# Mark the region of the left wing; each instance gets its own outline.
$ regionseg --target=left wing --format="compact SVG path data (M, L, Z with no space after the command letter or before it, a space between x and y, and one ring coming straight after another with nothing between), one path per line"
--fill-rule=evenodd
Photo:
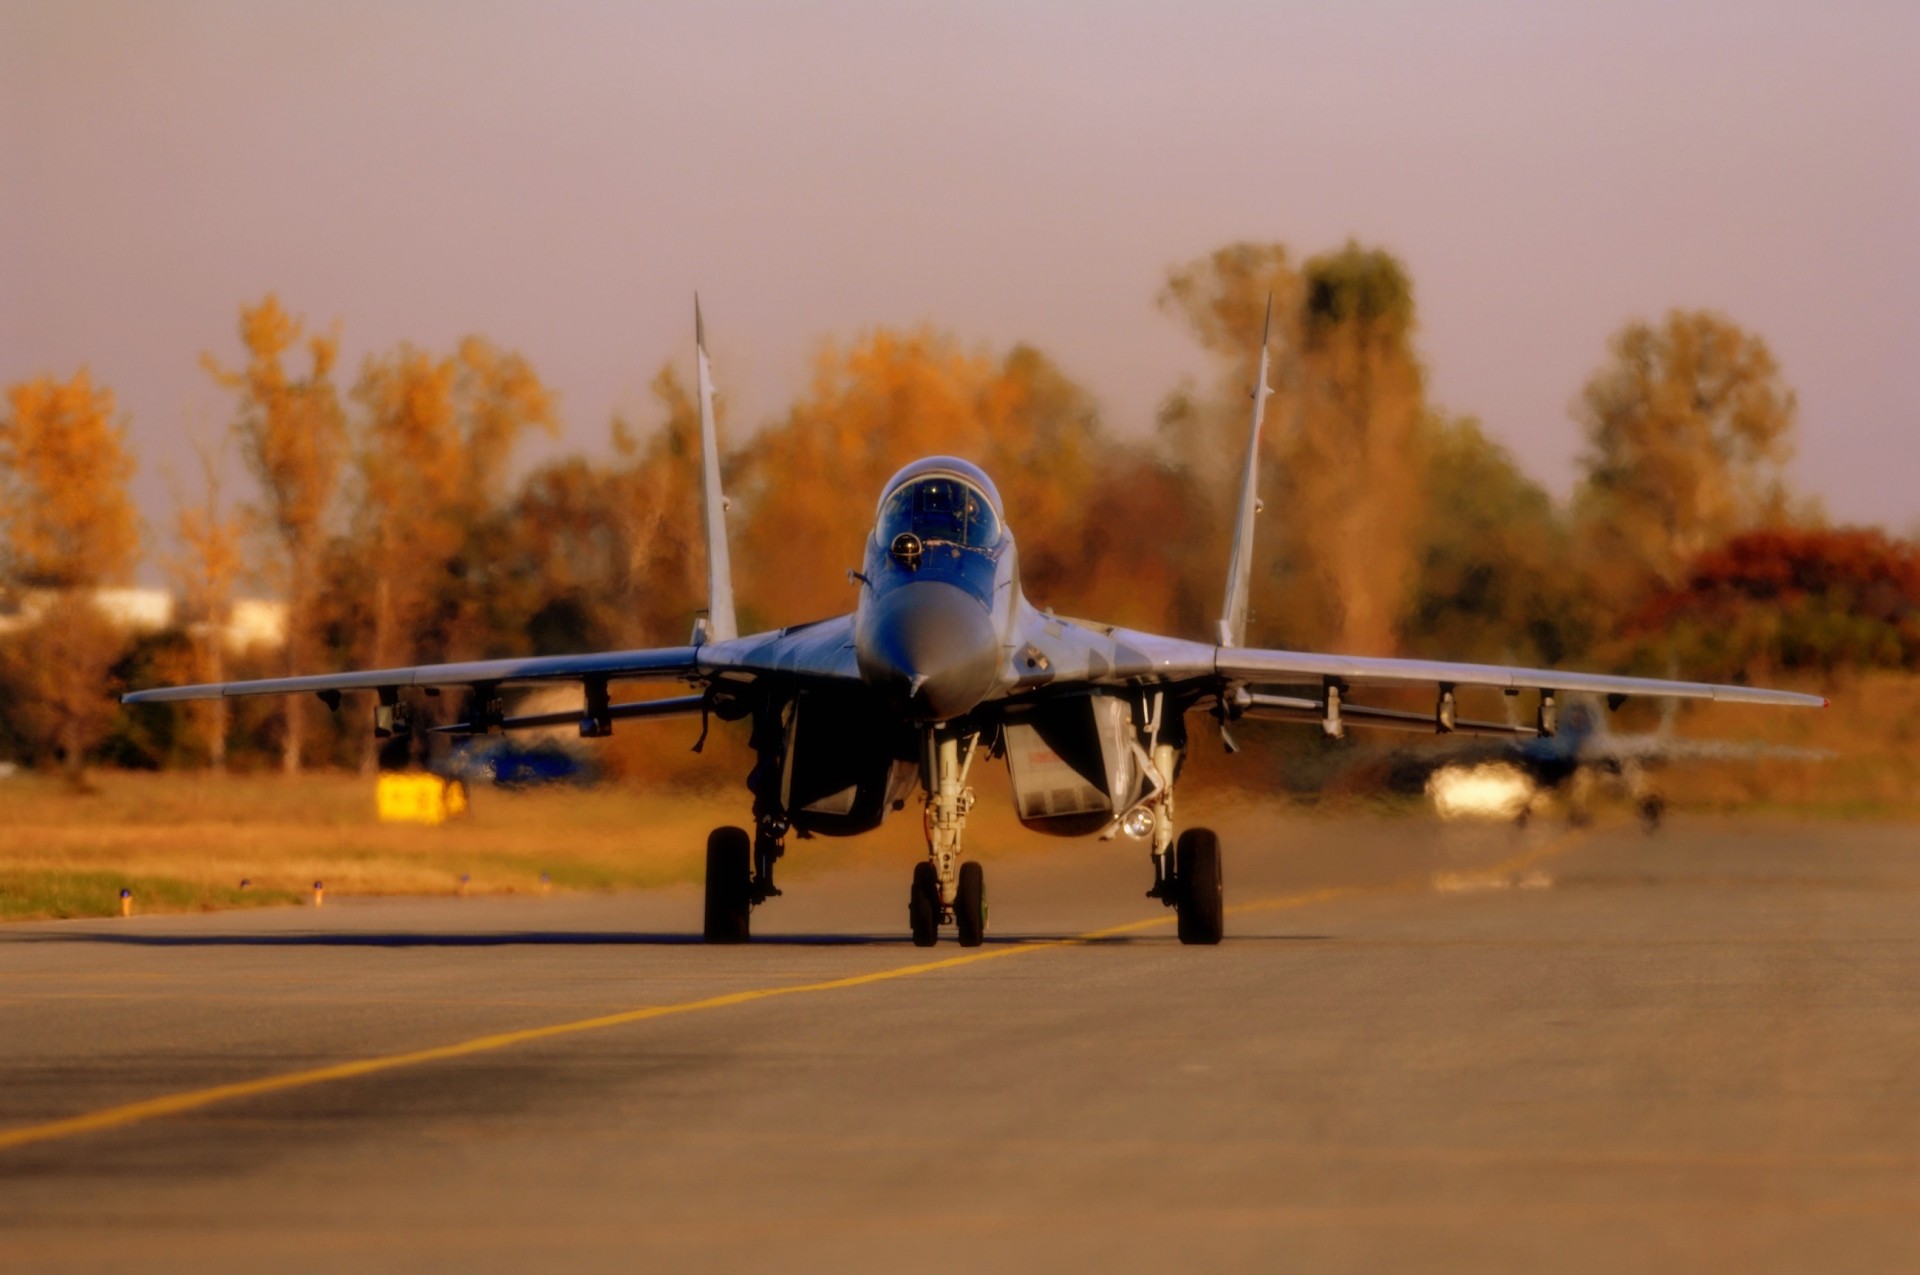
M1611 708L1634 696L1779 706L1822 707L1828 701L1815 695L1745 686L1500 665L1344 655L1213 645L1067 620L1054 620L1050 626L1062 640L1056 654L1050 651L1053 688L1082 683L1114 685L1183 684L1202 697L1212 696L1226 719L1248 716L1320 722L1335 735L1347 724L1430 732L1506 736L1554 734L1558 697L1569 692L1603 696ZM1511 696L1530 690L1540 696L1533 724L1468 720L1454 714L1455 691L1464 687L1495 688ZM1348 694L1365 688L1423 688L1435 695L1431 713L1353 703Z
M1344 686L1432 686L1442 690L1463 686L1494 688L1511 692L1529 689L1549 694L1580 692L1617 698L1641 696L1783 706L1822 707L1828 702L1820 696L1754 687L1497 665L1224 647L1216 649L1215 670L1223 679L1240 683L1296 685L1313 682Z

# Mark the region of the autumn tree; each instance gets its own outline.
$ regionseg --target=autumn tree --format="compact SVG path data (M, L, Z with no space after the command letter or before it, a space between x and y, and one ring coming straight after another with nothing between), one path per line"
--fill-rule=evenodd
M338 341L330 335L305 336L303 323L287 313L271 293L256 306L242 308L239 328L248 363L237 371L226 370L208 353L201 362L221 385L238 393L240 409L233 425L244 458L262 492L252 514L277 545L286 603L285 663L288 674L310 673L318 570L346 454L346 424L333 376ZM307 699L298 695L284 697L283 769L294 774L301 768ZM304 343L308 363L304 376L289 370L289 354Z
M847 349L828 346L818 358L811 390L743 456L736 491L746 515L735 523L735 561L742 570L741 604L766 623L789 623L835 613L853 605L845 570L858 564L882 485L900 466L925 455L952 454L980 464L999 485L1023 554L1023 573L1043 587L1071 559L1079 515L1096 479L1101 444L1090 399L1038 352L1020 346L1001 356L963 350L950 338L924 329L905 332L878 330Z
M615 419L611 433L617 463L609 475L610 524L615 533L618 557L612 596L624 621L615 623L620 640L630 642L682 640L691 632L693 613L705 605L705 545L700 500L702 463L698 404L670 364L657 373L650 389L664 417L648 437L642 438L624 421ZM729 423L723 398L716 404L717 428L724 441Z
M491 595L499 600L501 627L523 632L525 650L540 654L685 641L704 598L703 545L699 506L700 470L698 413L671 365L663 368L651 387L665 417L644 435L621 417L611 422L611 464L572 455L543 465L527 476L495 530L495 563L500 585Z
M1779 470L1791 454L1797 403L1765 341L1714 312L1674 310L1658 325L1634 321L1612 338L1610 359L1587 383L1574 408L1588 443L1577 502L1586 543L1616 597L1676 585L1694 558L1739 531L1777 520L1784 503Z
M235 588L244 568L243 543L245 524L223 501L223 483L216 451L200 445L195 451L202 473L202 498L197 502L179 499L175 527L179 549L169 563L189 627L197 669L196 681L224 682L226 646ZM226 770L229 706L225 697L194 703L204 737L209 767L217 773Z
M353 554L364 570L364 603L369 613L369 660L375 668L412 662L424 653L449 658L480 653L460 646L463 628L472 642L482 626L462 624L483 608L492 577L479 530L503 502L505 476L517 438L530 427L553 433L558 427L550 396L525 359L470 336L451 357L436 356L409 345L367 362L352 394L361 411L357 432Z
M1392 255L1351 244L1296 267L1282 244L1234 244L1171 272L1161 305L1182 317L1223 369L1211 393L1177 393L1162 412L1161 433L1177 453L1198 458L1219 526L1209 557L1223 564L1234 499L1229 490L1244 444L1254 364L1268 298L1273 303L1273 390L1263 442L1262 490L1267 510L1256 545L1253 612L1271 617L1268 638L1367 653L1390 653L1414 563L1414 528L1420 517L1424 375L1412 345L1414 310L1410 279Z
M1401 647L1409 654L1427 657L1557 665L1578 654L1589 644L1599 620L1581 577L1572 569L1568 520L1546 490L1519 469L1505 448L1487 438L1476 419L1435 414L1424 426L1421 515L1413 533L1417 569L1400 622Z
M1624 625L1628 641L1679 654L1696 674L1726 679L1773 676L1783 670L1816 670L1829 676L1840 670L1872 667L1920 669L1920 544L1890 537L1878 528L1766 527L1739 533L1693 560L1681 581L1654 594Z
M101 585L122 580L133 567L139 547L138 521L125 487L134 469L122 426L114 420L114 396L82 370L64 384L48 376L16 385L8 391L9 416L0 422L0 522L4 523L5 575L10 586L44 591L36 622L5 646L5 672L29 736L58 755L72 776L81 773L88 749L103 736L116 710L109 686L109 671L125 645L125 637L98 608L92 595Z

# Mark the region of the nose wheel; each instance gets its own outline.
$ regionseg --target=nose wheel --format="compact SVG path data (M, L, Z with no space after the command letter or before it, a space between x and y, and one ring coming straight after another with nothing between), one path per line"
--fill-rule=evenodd
M927 731L921 772L926 798L925 827L928 844L928 860L916 865L909 902L910 929L916 946L934 946L941 923L953 923L960 945L973 948L984 941L987 913L983 871L978 863L961 861L961 848L967 816L975 797L965 783L981 737L977 732L965 736L941 727Z
M937 941L941 917L937 873L931 862L923 862L915 866L909 902L909 919L913 944L920 947L933 947Z
M983 869L979 863L970 861L961 865L954 907L954 919L958 943L964 947L977 947L983 943L987 919L987 910Z
M909 922L915 946L930 947L937 943L940 925L949 920L954 925L958 942L962 947L976 947L983 944L988 915L982 866L974 861L960 865L954 903L950 911L941 906L938 873L931 861L916 864L909 902Z

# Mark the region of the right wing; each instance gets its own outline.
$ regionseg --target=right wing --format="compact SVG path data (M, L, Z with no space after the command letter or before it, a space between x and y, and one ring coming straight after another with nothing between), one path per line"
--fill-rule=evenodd
M122 703L133 704L203 700L256 695L311 693L327 696L347 692L416 688L528 686L557 681L637 681L700 677L700 647L684 646L580 655L515 658L439 664L155 688L123 694Z
M800 682L830 683L858 680L850 615L737 639L703 644L586 654L498 659L145 689L121 696L125 704L161 703L259 695L313 693L334 704L343 692L377 692L385 700L406 688L511 688L574 682L603 691L608 683L677 680L706 685L722 679L750 681L768 677ZM614 716L649 715L644 709Z

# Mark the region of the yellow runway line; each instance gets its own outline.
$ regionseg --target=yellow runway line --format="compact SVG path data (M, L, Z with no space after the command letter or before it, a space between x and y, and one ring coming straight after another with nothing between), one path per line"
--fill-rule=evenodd
M228 1101L271 1094L404 1068L456 1059L564 1036L789 996L845 990L1030 953L1089 944L1171 923L1175 918L1170 912L1061 939L1041 940L802 985L755 988L680 1003L646 1007L574 1021L488 1035L446 1045L352 1061L151 1098L44 1123L0 1131L0 1150L69 1138L189 1112ZM1308 906L1349 897L1407 890L1410 882L1384 887L1335 887L1263 899L1227 909L1231 915ZM1565 848L1575 837L1568 836L1524 857L1531 863Z
M187 1112L219 1103L495 1051L547 1039L787 996L842 990L1050 948L1066 947L1105 935L1106 931L1075 938L1037 942L803 985L751 989L680 1003L646 1007L580 1020L484 1036L443 1046L358 1060L158 1097L36 1125L0 1131L0 1150L100 1131Z

